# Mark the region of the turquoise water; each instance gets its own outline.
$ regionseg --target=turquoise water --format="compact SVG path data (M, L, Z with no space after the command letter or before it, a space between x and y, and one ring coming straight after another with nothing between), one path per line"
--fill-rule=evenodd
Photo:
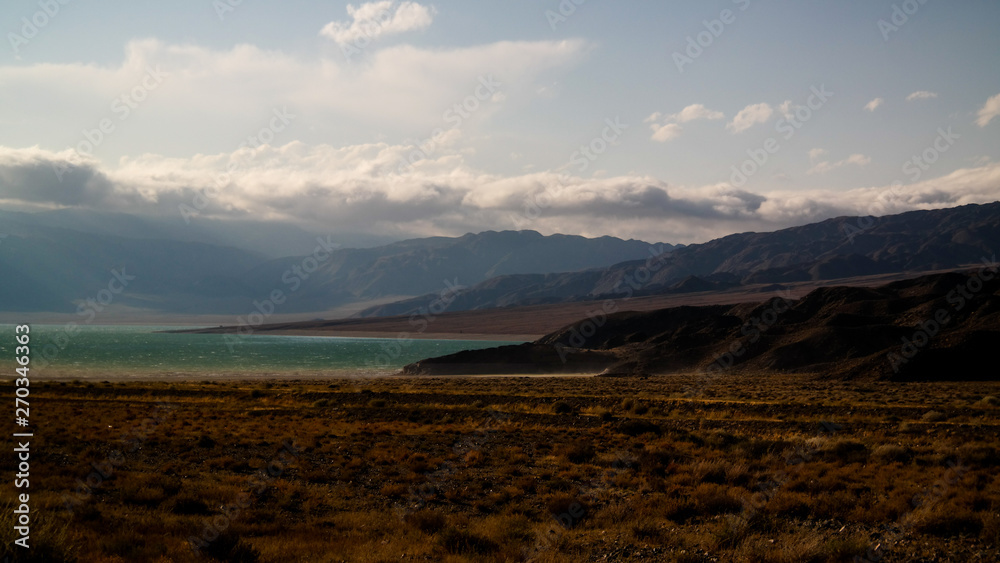
M397 372L404 365L422 359L466 350L487 348L510 344L506 342L439 340L420 340L256 335L247 337L205 334L169 334L156 331L179 329L176 327L150 326L80 326L73 330L65 325L37 325L31 325L31 371L35 376L99 376L102 372L117 376L180 375L384 375ZM16 344L14 325L0 325L0 366L13 365Z

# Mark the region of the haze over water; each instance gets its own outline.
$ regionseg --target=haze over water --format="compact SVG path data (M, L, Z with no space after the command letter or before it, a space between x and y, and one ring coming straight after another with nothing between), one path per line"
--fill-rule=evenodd
M425 358L445 355L461 351L501 346L511 342L425 340L257 335L240 338L234 346L221 334L177 334L157 332L179 328L163 326L80 326L75 334L67 333L65 325L35 325L31 326L33 349L31 368L34 375L98 377L105 373L118 377L164 375L292 376L303 375L375 376L395 373L404 365ZM0 341L0 357L13 359L15 342L11 336ZM12 325L0 325L3 334L14 335Z

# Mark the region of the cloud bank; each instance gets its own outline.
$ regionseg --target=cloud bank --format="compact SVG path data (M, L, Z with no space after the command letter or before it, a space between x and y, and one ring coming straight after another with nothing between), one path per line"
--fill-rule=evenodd
M672 186L657 178L635 175L601 178L580 178L549 171L511 177L489 174L465 164L456 133L433 155L405 168L399 167L418 147L377 143L344 147L308 146L298 141L281 146L244 147L231 153L174 158L149 154L125 159L112 168L69 151L56 153L37 148L22 149L0 148L0 204L27 209L78 208L176 217L177 221L202 221L249 218L287 222L322 232L351 231L405 237L499 230L529 229L592 236L610 235L671 242L699 242L738 231L776 229L843 215L878 215L1000 200L1000 162L961 170L943 177L898 188L883 186L844 190L804 190L752 193L723 184L706 186ZM829 167L864 163L865 157L854 155ZM55 168L67 170L59 182Z

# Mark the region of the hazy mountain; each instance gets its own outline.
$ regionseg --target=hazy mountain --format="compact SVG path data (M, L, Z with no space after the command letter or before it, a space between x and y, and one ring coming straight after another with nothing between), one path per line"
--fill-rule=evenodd
M293 307L305 310L323 310L333 304L366 301L395 296L413 296L432 292L434 296L457 287L472 286L497 276L532 274L583 270L612 264L624 257L635 259L649 255L653 246L646 242L605 237L594 239L563 235L544 236L534 231L490 231L456 238L439 237L409 240L371 249L346 249L336 252L318 268L295 296ZM300 259L292 258L271 261L249 272L245 278L256 284L264 284L269 280L280 280ZM656 248L671 249L672 245L662 244Z
M632 279L646 279L635 274L646 266L643 261L624 262L601 270L540 276L520 276L488 281L463 291L448 310L478 309L621 296L627 291L632 295L642 295L722 289L740 284L827 280L895 272L915 272L955 268L979 261L1000 249L1000 202L939 210L911 212L879 218L843 217L769 233L745 233L732 235L705 243L680 247L663 256L645 283L627 282ZM363 317L402 314L429 305L437 296L429 295L401 303L370 308L360 313Z
M207 220L194 217L187 223L179 212L176 216L145 216L72 209L60 209L41 213L21 213L0 210L0 231L9 232L14 224L24 227L45 227L70 230L89 234L115 236L130 239L157 240L169 240L179 242L191 242L239 248L253 253L275 258L300 254L313 247L316 234L286 223L244 220ZM372 246L392 241L338 235L341 244L353 246Z
M263 256L242 250L205 244L151 239L134 239L55 228L6 224L2 225L7 235L0 243L0 310L15 311L72 312L76 310L75 301L91 298L142 309L159 310L194 310L217 298L230 300L241 294L250 296L252 288L241 282L238 274L266 260ZM109 283L116 292L99 296L99 292L109 289ZM116 277L116 271L129 283L127 288Z
M253 302L267 300L274 291L282 291L287 301L281 304L280 313L318 312L349 303L370 301L388 296L409 296L445 289L450 284L472 285L499 274L583 269L612 264L622 257L639 258L649 253L649 243L605 237L597 239L558 235L546 237L534 232L490 232L454 238L438 237L402 241L374 248L341 248L334 236L318 237L296 229L250 223L214 224L187 232L156 220L126 215L57 212L38 214L1 212L0 221L0 311L71 313L80 301L96 296L110 284L119 287L114 271L129 277L129 288L113 295L113 303L151 312L197 314L247 314L254 309ZM271 250L288 245L297 248L299 255L276 259L256 248L252 235L259 238L273 237ZM231 246L186 240L201 233L207 240L240 242Z

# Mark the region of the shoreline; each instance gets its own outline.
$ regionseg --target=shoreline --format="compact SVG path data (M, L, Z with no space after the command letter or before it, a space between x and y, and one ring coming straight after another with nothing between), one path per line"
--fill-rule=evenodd
M353 370L307 371L297 371L285 373L271 372L250 373L246 372L211 372L201 373L190 371L179 372L163 371L148 372L124 371L120 373L99 369L56 369L52 374L39 374L35 376L39 382L78 382L91 384L104 382L117 383L137 382L148 383L173 383L246 382L255 383L272 381L285 383L300 382L344 381L348 380L361 381L395 380L402 381L439 379L443 380L462 379L562 379L595 378L600 374L590 372L580 373L529 374L525 373L469 374L439 375L410 375L402 373L401 370L378 372L364 372Z
M431 332L415 333L383 331L363 331L357 330L335 331L316 329L289 329L287 330L269 330L265 332L259 331L247 336L294 336L356 338L389 339L475 341L514 342L519 343L536 341L545 335L519 334L463 333L441 332ZM186 330L184 331L160 331L165 333L210 334L233 334L229 332L205 332Z

